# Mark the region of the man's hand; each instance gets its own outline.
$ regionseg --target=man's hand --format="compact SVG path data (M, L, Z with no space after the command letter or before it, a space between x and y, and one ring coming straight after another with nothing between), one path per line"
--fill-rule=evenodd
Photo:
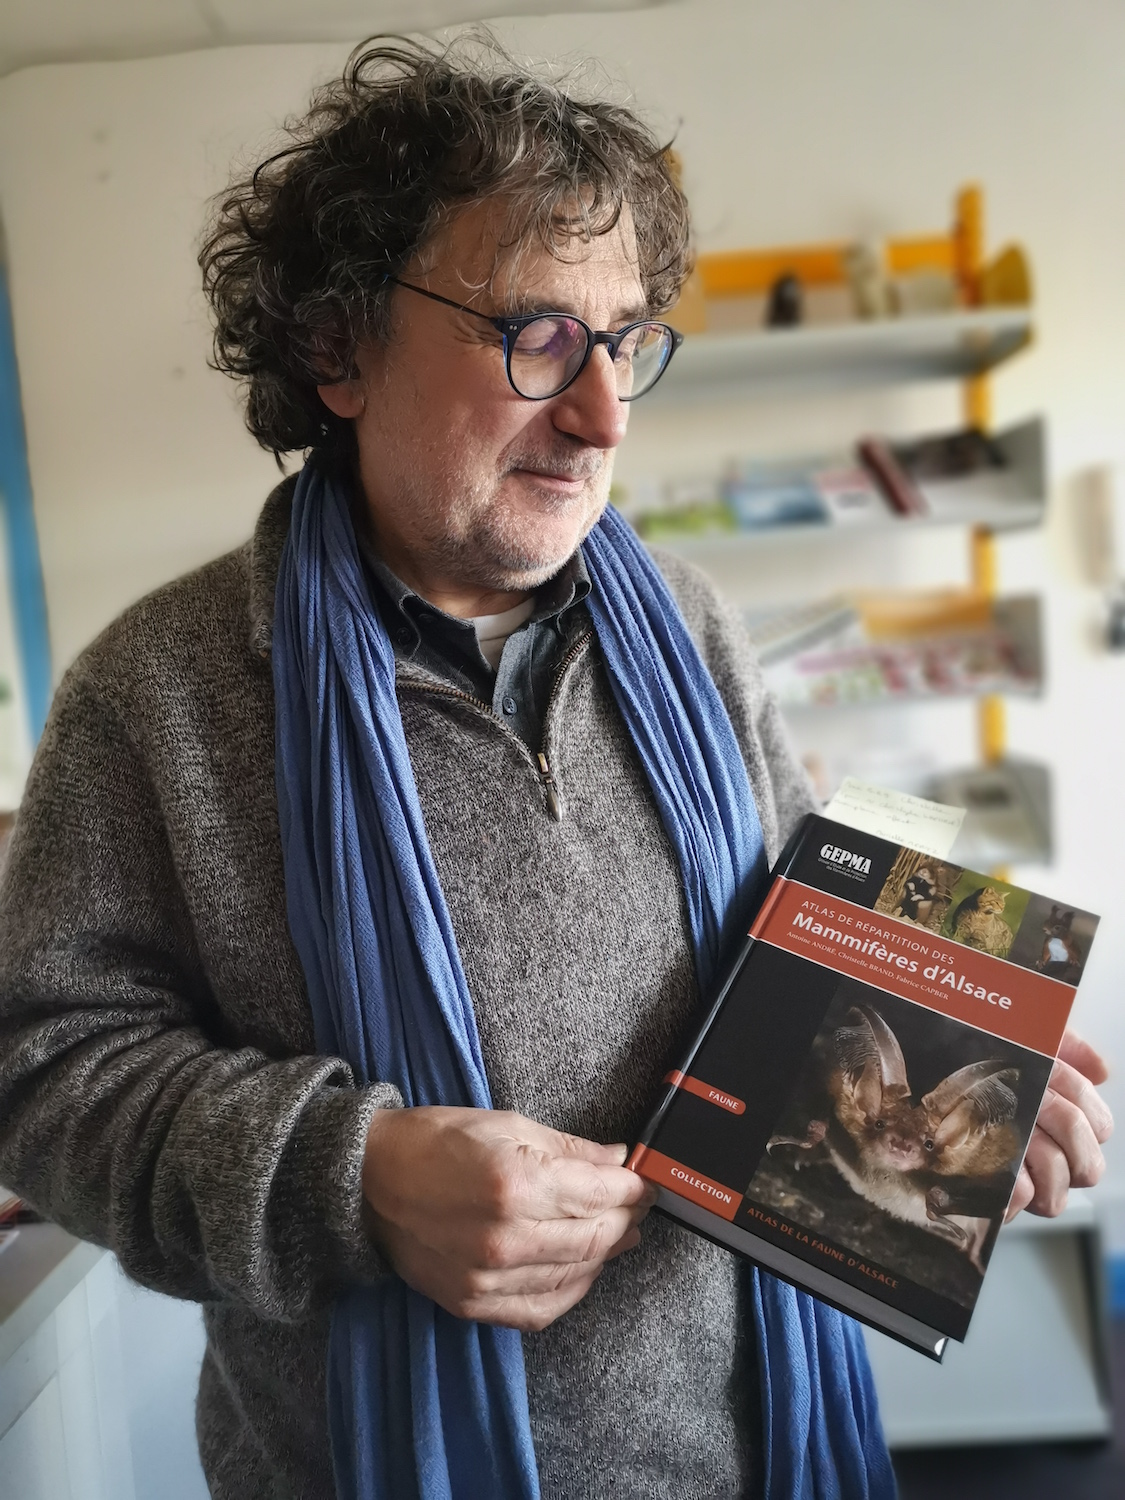
M554 1131L516 1113L444 1107L377 1110L369 1131L363 1170L363 1192L374 1215L376 1239L400 1277L456 1316L535 1332L545 1327L584 1297L606 1261L639 1243L639 1225L656 1195L640 1177L624 1168L625 1146L605 1146Z
M1070 1186L1091 1187L1099 1181L1106 1165L1100 1148L1113 1132L1113 1118L1094 1087L1108 1078L1108 1068L1098 1053L1072 1031L1065 1033L1006 1217L1009 1221L1022 1209L1051 1218L1064 1210Z

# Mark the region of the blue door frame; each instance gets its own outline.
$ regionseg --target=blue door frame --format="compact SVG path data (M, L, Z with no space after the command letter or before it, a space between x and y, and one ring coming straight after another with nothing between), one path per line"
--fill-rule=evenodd
M51 694L51 665L45 596L35 523L7 276L0 266L0 494L7 536L10 586L31 741L36 743L42 731Z

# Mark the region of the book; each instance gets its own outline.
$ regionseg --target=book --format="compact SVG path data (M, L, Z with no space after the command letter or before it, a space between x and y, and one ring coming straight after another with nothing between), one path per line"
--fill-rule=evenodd
M724 499L739 530L754 531L803 525L825 525L830 522L831 514L816 482L813 469L802 463L770 463L757 461L734 465L724 479L722 489Z
M843 822L810 813L787 844L750 931L700 1025L670 1072L628 1163L657 1188L659 1209L793 1284L939 1361L950 1339L963 1341L1048 1080L1098 921L1094 915Z
M915 484L909 471L900 461L899 456L891 445L877 438L871 437L858 441L857 454L861 461L874 477L893 510L901 516L924 516L929 514L929 507L924 496Z
M722 494L736 527L745 532L801 525L855 525L887 517L887 506L880 489L864 466L846 453L802 461L780 462L749 461L732 465L723 479Z

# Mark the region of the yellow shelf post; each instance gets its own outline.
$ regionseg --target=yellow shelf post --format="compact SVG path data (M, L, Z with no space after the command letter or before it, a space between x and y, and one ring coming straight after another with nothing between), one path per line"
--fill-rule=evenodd
M983 190L977 185L969 185L958 194L953 239L956 271L966 305L979 306L981 301L981 276L984 269L984 211ZM998 695L988 695L980 700L978 707L978 742L981 759L986 766L1001 761L1006 754L1006 711L1004 699ZM998 595L998 553L995 534L986 527L976 527L971 535L969 556L973 589L990 600ZM992 421L991 382L986 374L965 381L962 395L964 418L967 424L987 433Z

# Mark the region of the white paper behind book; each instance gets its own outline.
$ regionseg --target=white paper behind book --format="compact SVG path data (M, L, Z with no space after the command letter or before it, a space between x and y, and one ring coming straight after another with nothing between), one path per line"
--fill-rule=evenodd
M885 787L875 786L847 777L825 809L825 816L853 828L910 848L937 859L945 859L953 846L965 816L965 809L934 802Z

